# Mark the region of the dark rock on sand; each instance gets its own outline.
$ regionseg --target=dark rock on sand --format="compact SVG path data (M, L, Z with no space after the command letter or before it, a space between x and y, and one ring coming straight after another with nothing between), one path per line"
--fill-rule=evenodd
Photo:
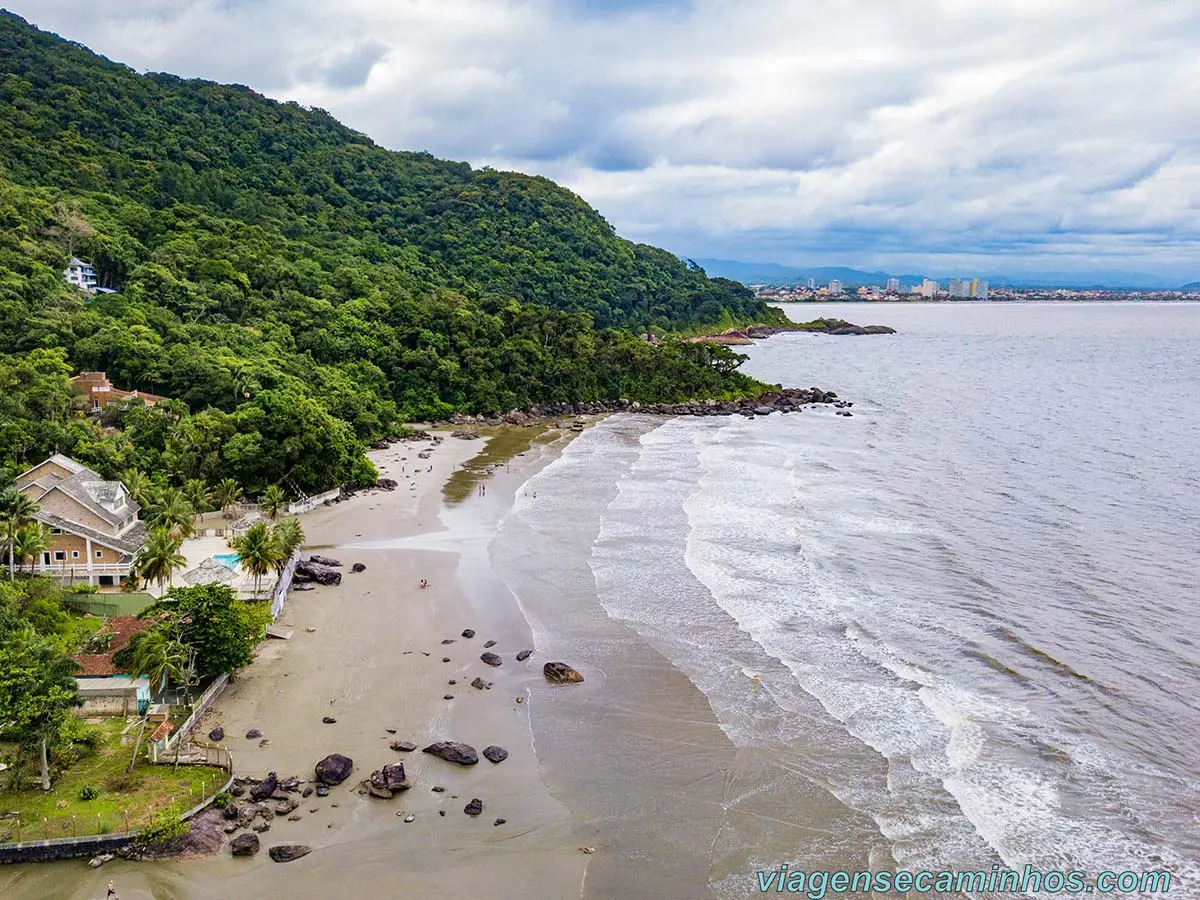
M250 788L249 795L252 800L259 801L267 799L274 793L277 788L278 781L276 773L272 771L268 773L265 779Z
M328 786L322 783L317 785L315 789L315 793L318 798L323 798L328 797L330 792Z
M311 852L311 847L300 844L286 844L272 846L268 852L271 859L278 863L282 863L289 862L304 856Z
M348 778L353 768L353 761L345 756L335 753L329 755L315 765L315 773L319 781L326 785L334 786L340 784Z
M211 741L215 742L219 742L223 740L225 736L225 733L222 727L218 726L211 730L208 736Z
M502 660L500 656L491 652L484 652L480 658L485 664L496 667L502 665Z
M455 642L455 639L451 639L447 638L448 639L443 639L441 642L442 645L447 645L451 644Z
M386 791L389 797L396 792L409 789L411 785L407 780L403 763L398 762L385 765L382 769L373 771L368 781L368 787L381 792ZM379 796L381 795L372 790L372 795Z
M502 825L506 823L506 819L499 817L494 822L494 826L498 826Z
M483 802L478 798L473 798L464 808L464 813L470 816L479 816L483 810Z
M309 556L309 562L328 567L342 567L342 562L335 559L329 558L314 554Z
M530 649L519 651L516 655L516 660L522 662L526 660L531 656L534 651Z
M497 764L504 761L509 755L508 751L500 746L493 745L487 747L482 751L482 755L491 762Z
M585 681L583 675L568 665L562 662L549 662L544 665L543 671L546 678L551 681L557 683L577 683Z
M351 572L356 573L360 573L366 570L366 565L360 562L355 562L351 568Z
M245 737L248 739L257 739L262 737L262 732L256 728L252 728L246 733Z
M246 832L235 837L231 842L231 851L233 856L252 856L258 852L260 848L260 840L258 834L253 832Z
M330 716L326 716L321 719L324 724L334 724L337 722L336 718Z
M464 629L461 635L464 638L470 639L474 637L476 633L473 629L468 628Z
M398 741L400 740L392 742L389 746L393 751L402 752L410 752L418 748L415 743L408 741Z
M431 744L423 749L424 753L429 753L450 762L466 766L477 764L478 760L477 750L469 745L459 742L442 741Z
M483 678L477 677L471 682L471 687L481 690L485 689L489 684L482 679Z
M306 561L301 560L295 567L295 574L302 581L314 581L323 585L339 585L343 575L334 567L310 560Z
M302 798L306 799L313 794L313 786L306 786L301 793Z
M483 645L486 649L495 646L497 642L494 640L489 640Z

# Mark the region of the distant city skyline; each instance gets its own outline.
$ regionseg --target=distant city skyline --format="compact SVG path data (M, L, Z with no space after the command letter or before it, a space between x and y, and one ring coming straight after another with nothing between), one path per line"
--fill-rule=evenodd
M781 0L618 0L444 0L365 0L334 6L315 0L132 0L110 5L68 0L9 0L9 8L34 23L136 68L243 84L276 99L320 107L387 147L545 175L575 190L626 236L684 255L814 266L831 259L869 270L1033 277L1042 272L1099 282L1106 272L1140 273L1180 284L1200 279L1200 119L1194 115L1200 12L1196 4L1118 0L1045 0L998 6L985 0L850 0L832 7Z

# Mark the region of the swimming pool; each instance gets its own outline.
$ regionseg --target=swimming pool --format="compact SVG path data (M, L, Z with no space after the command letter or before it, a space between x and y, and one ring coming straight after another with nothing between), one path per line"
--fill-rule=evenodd
M235 553L228 553L224 554L214 554L213 559L232 570L236 570L240 560L240 556Z

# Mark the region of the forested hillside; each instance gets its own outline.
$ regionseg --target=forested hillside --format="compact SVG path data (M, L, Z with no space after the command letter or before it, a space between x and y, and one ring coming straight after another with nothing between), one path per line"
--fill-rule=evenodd
M172 480L236 478L250 490L281 482L308 490L372 477L360 445L390 432L402 420L444 417L453 411L494 413L535 403L618 398L657 401L751 393L760 387L734 370L736 359L723 348L670 340L653 347L633 334L776 320L777 315L739 285L689 268L664 251L623 240L579 197L544 179L437 160L428 154L388 152L321 111L268 100L247 88L159 75L143 76L0 12L0 466L20 467L56 450L72 454L110 476L134 467ZM69 375L100 368L121 388L149 390L180 402L113 418L105 430L72 409ZM113 294L90 297L66 285L61 274L72 254L87 259Z

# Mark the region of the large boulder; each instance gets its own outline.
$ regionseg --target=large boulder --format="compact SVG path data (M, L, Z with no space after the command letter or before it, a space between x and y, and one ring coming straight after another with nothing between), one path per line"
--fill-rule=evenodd
M360 573L366 570L366 565L360 562L355 562L350 569L354 573Z
M502 663L502 658L498 655L490 651L488 652L484 652L480 657L481 661L490 666L499 667Z
M260 840L258 834L252 831L240 834L231 841L231 851L233 856L253 856L260 850Z
M267 774L266 778L257 784L250 787L249 794L250 798L255 801L259 801L267 799L276 791L278 782L276 773L272 771Z
M268 851L270 858L277 863L289 862L304 856L311 852L311 847L300 844L283 844L272 846Z
M295 574L302 579L314 581L323 585L339 585L343 575L333 567L310 560L306 561L302 560L296 564Z
M310 555L308 561L320 565L330 567L341 567L342 563L338 560L313 554L315 555Z
M340 784L348 778L353 768L353 760L341 754L335 753L326 757L316 764L315 773L318 780L324 785L333 786Z
M577 683L585 681L583 675L565 663L556 661L546 663L543 668L544 675L549 681L557 683Z
M369 787L375 789L370 792L376 796L390 797L393 793L409 789L411 785L407 780L403 763L396 763L386 764L382 769L372 772L368 782Z
M422 752L431 754L450 762L466 766L477 764L478 760L477 750L469 745L459 742L442 741L434 743L424 748Z

